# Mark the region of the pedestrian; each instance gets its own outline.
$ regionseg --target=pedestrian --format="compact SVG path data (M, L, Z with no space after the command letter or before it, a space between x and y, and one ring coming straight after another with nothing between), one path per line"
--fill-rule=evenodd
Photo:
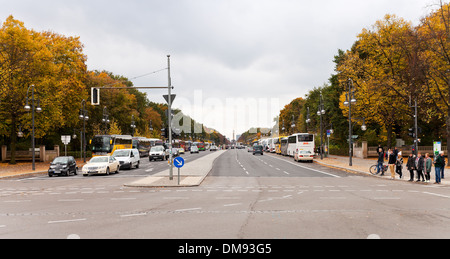
M430 177L432 165L432 160L429 156L429 153L426 153L425 156L425 165L424 170L425 168L424 172L427 184L429 181L430 183Z
M424 160L420 152L419 152L415 162L417 174L417 181L415 182L420 182L420 178L422 178L423 183L425 180L423 173L424 167Z
M415 162L415 157L413 153L411 153L408 158L407 165L406 164L407 169L410 173L410 177L409 181L411 181L411 183L414 179Z
M444 174L446 161L444 155L444 151L442 151L441 150L440 155L442 158L442 162L440 170L441 174L441 179L444 179Z
M400 179L402 179L402 175L403 161L402 152L398 152L398 154L396 164L396 173L399 174Z
M377 150L378 155L377 166L377 174L379 174L381 170L381 175L382 177L384 174L383 166L384 160L384 150L380 145Z
M446 165L444 164L446 163L442 160L444 159L442 155L441 157L441 154L438 154L434 162L435 168L435 184L440 184L441 182L441 172L442 164Z
M388 151L388 165L390 169L391 173L391 178L392 180L395 179L395 166L397 159L397 158L394 153L390 148Z

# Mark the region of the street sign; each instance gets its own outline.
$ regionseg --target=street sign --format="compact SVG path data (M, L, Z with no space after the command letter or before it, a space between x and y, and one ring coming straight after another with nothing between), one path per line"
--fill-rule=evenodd
M436 157L441 151L441 142L434 142L433 147L434 153Z
M62 141L64 145L68 145L69 144L71 140L71 136L69 135L65 135L61 136L61 141Z
M71 140L71 136L69 135L62 135L61 138L61 140L65 146L65 156L67 156L67 145L69 144Z
M174 160L174 166L178 168L182 168L184 166L185 162L185 160L181 157L176 157Z
M175 94L171 94L171 101L172 105L176 96ZM169 103L169 95L163 95L163 96L167 103Z

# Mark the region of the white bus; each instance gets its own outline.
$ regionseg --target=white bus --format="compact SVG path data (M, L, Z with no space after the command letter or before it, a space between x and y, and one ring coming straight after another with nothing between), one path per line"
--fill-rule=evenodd
M314 142L314 136L313 134L303 133L298 133L292 135L288 137L288 146L287 155L290 156L294 157L295 152L298 152L303 150L306 151L310 151L312 155L313 154L314 154L315 143Z

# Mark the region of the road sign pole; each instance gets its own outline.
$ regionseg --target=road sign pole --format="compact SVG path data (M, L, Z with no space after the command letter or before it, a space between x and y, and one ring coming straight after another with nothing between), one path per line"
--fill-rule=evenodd
M170 64L170 55L167 55L168 61L168 97L169 95L168 102L168 115L169 113L168 120L168 125L169 133L168 131L169 137L169 151L170 149L169 159L171 162L169 172L169 179L172 180L173 180L173 163L172 158L173 160L172 151L172 142L171 115L172 106L171 93L171 87L172 87L171 83Z
M178 168L178 185L180 185L180 168Z

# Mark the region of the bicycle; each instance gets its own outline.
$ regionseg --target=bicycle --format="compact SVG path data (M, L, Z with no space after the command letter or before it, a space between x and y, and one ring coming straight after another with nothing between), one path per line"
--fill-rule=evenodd
M372 165L369 170L370 173L374 175L378 174L377 170L378 166L377 164L373 165ZM388 169L388 165L384 165L384 163L382 167L383 172L382 173L386 172Z

